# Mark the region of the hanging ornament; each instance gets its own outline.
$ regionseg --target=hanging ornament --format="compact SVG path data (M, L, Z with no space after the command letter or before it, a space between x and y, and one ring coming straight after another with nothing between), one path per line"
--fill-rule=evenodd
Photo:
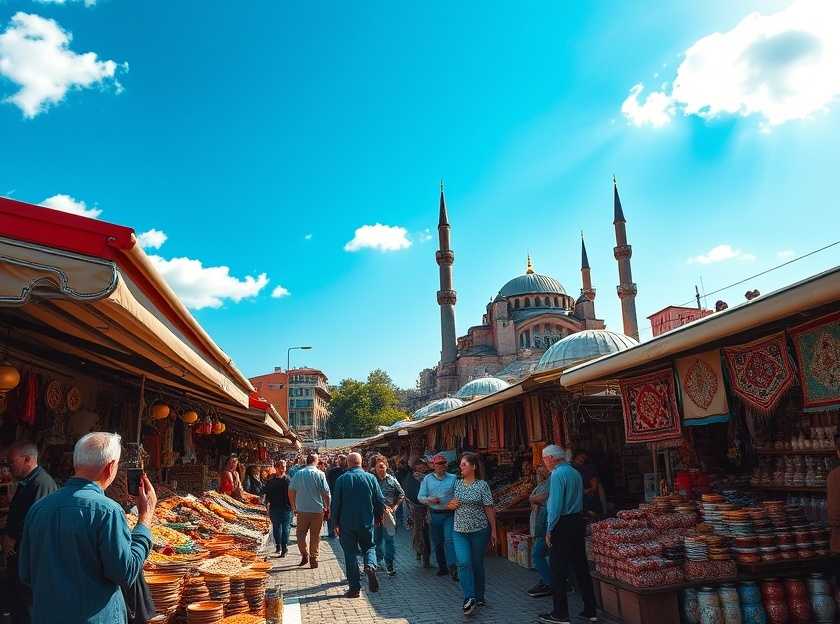
M189 410L183 413L182 413L180 417L182 421L186 424L192 424L196 422L199 417L197 413L193 410Z
M170 415L171 409L167 404L163 403L157 403L151 407L150 413L153 420L161 420L166 419Z
M4 362L0 367L0 394L4 394L18 386L20 382L20 372L8 362Z
M216 435L221 434L224 430L224 424L220 421L216 421L212 426L211 430L212 434Z

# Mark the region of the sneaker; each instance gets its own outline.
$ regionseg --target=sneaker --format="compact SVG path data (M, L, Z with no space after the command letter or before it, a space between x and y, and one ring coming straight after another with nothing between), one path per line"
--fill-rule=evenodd
M599 621L597 615L590 615L585 612L580 612L579 617L590 622L597 622Z
M345 598L359 598L360 596L360 590L356 589L357 590L349 590L342 596Z
M318 568L319 565L317 560L316 559L312 559L310 562L310 567L311 569L315 569Z
M282 548L282 549L280 552L280 558L285 558L288 552L286 548Z
M308 556L304 555L304 557L303 555L301 561L298 565L298 567L302 567L308 564L309 562L309 560Z
M480 607L482 607L486 606L486 600L484 599L478 599L477 601L477 605Z
M475 610L477 606L477 602L473 597L464 602L463 611L464 615L471 615Z
M553 594L552 588L541 582L535 586L528 590L527 593L530 597L536 598L550 596Z
M368 577L369 589L370 592L374 593L379 591L379 583L378 579L376 575L376 569L371 567L365 567L365 573Z
M568 618L565 619L559 618L550 613L545 614L538 615L538 621L542 624L572 624Z
M396 571L393 563L390 564L386 567L388 576L394 576L396 575Z

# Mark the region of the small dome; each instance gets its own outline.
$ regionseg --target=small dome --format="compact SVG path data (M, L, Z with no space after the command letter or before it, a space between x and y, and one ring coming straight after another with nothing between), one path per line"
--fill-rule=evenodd
M535 273L527 273L514 278L505 284L499 292L498 297L509 297L528 294L560 294L565 295L566 291L560 283L552 277Z
M412 414L411 419L414 421L423 419L433 414L452 410L465 404L463 401L457 398L450 397L446 397L434 401L419 409Z
M504 380L493 377L485 377L472 380L466 384L456 393L456 397L463 400L469 400L476 397L489 395L509 387L509 384Z
M623 334L606 330L585 330L570 335L551 346L542 356L536 370L547 370L559 368L566 368L572 365L601 356L625 350L638 344L636 340Z
M407 419L398 421L387 427L387 430L397 430L402 428L406 426L413 421Z

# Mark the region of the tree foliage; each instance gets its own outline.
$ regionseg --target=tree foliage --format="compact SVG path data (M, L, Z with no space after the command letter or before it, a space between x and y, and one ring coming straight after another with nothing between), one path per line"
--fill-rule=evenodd
M398 408L398 389L389 375L381 369L376 369L369 374L366 381L343 379L334 391L329 405L330 411L328 430L328 436L332 438L354 438L370 436L378 432L378 427L392 424L397 421L407 418L408 414Z

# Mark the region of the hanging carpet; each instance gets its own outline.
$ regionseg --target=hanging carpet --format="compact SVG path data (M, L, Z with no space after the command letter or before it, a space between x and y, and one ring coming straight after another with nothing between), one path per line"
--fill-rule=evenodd
M631 443L653 442L681 437L681 427L675 392L672 370L669 368L658 372L629 379L620 383L626 442Z
M793 342L799 369L800 382L803 393L803 404L806 409L823 408L840 404L840 312L836 312L792 328L789 332Z
M794 381L794 368L788 352L784 331L776 334L738 346L723 348L722 352L727 364L731 389L737 395L749 406L763 413L769 413L773 410Z
M720 356L718 349L677 359L675 363L681 396L681 402L686 426L690 426L720 421L721 417L728 417L729 409L723 378Z

